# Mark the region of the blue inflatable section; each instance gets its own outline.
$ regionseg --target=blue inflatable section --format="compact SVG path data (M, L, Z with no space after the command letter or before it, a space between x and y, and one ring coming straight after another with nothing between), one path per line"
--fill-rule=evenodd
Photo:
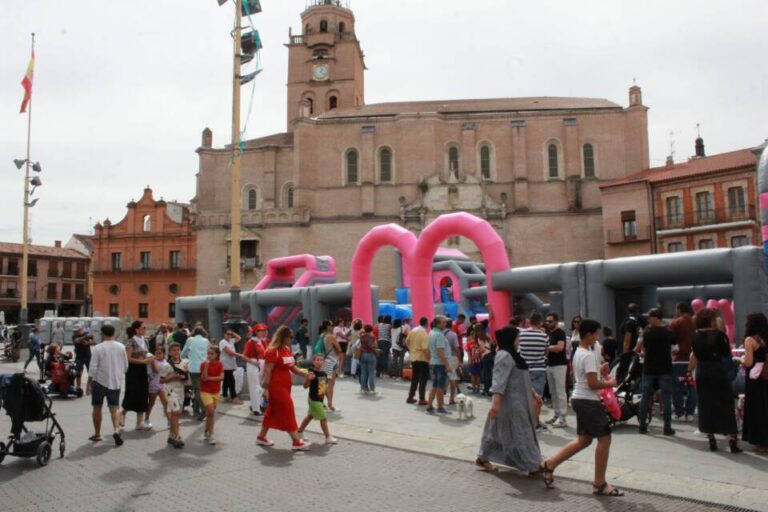
M396 303L402 305L409 304L409 288L397 288L395 291Z
M388 303L384 302L379 304L379 315L384 316L390 316L393 320L397 319L404 320L407 318L412 318L412 308L408 305L397 305L392 303Z

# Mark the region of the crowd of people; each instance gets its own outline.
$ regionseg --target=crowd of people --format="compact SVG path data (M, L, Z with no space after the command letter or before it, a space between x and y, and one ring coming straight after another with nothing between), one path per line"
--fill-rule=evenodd
M160 408L169 428L168 444L176 449L185 447L178 425L186 406L197 419L205 422L204 442L214 446L216 410L221 400L241 405L239 393L244 379L248 383L251 414L263 419L255 443L271 447L270 430L286 431L294 450L307 450L310 444L303 432L313 420L319 421L327 444L337 443L329 430L328 415L339 411L333 399L336 379L356 378L362 395L378 395L377 378L410 379L405 401L431 414L448 415L447 406L455 405L464 380L466 393L490 397L490 407L476 464L492 471L497 463L542 476L547 487L554 486L554 470L596 440L594 494L621 497L622 492L605 481L612 425L602 400L602 390L611 390L632 374L641 376L633 386L641 398L637 414L639 433L646 434L658 394L664 436L675 436L673 421L691 422L698 418L698 430L707 436L710 450L718 450L716 435L727 436L730 453L740 453L737 413L742 416L742 439L762 453L768 452L768 320L762 312L748 315L743 354L736 358L716 310L704 308L694 315L687 304L679 303L676 318L667 326L658 307L641 316L638 306L631 303L615 337L595 320L574 317L568 330L555 313L513 317L508 326L490 333L490 318L479 322L475 317L419 319L418 323L381 316L375 324L365 324L360 319L322 322L315 339L304 319L295 332L283 325L269 338L267 325L254 323L243 338L229 328L219 341L211 340L203 326L179 324L174 331L163 325L150 337L143 322L135 321L127 328L125 342L116 341L115 328L104 324L101 343L79 326L72 336L78 388L85 369L88 373L86 388L93 407L94 443L102 440L102 406L107 400L116 445L121 445L128 412L136 414L136 430L151 430L151 411ZM536 436L569 426L569 410L574 411L577 437L551 457L543 459ZM307 389L308 413L298 424L290 391L295 379ZM43 365L72 355L62 353L60 336L47 347L48 359ZM737 409L734 385L741 377L744 387L743 405ZM542 422L542 406L548 399L553 415ZM39 358L39 339L26 365Z

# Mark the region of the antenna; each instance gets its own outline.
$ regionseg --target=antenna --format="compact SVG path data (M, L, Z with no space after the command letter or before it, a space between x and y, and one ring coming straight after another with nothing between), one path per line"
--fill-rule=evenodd
M89 227L88 232L89 235L93 235L94 234L93 229L93 225L92 218L90 215L88 218L88 223Z
M676 153L676 151L675 147L676 147L675 135L681 133L678 131L671 130L669 133L670 141L669 140L670 148L670 152L669 156L670 156L673 161Z
M699 123L698 123L696 123L697 133L697 137L701 138L700 125Z

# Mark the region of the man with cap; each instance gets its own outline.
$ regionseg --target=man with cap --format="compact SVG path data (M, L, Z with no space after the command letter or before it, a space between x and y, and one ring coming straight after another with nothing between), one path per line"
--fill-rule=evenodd
M673 389L672 368L672 347L675 343L675 336L663 322L663 314L660 308L653 308L647 314L649 325L643 332L642 340L638 344L637 350L644 353L645 358L642 381L642 398L639 410L639 431L644 434L648 432L648 410L651 405L655 387L660 389L662 399L664 426L663 434L667 436L676 435L671 425L672 413L672 393Z
M250 400L250 408L254 416L261 416L262 412L261 407L262 403L263 389L261 385L261 374L264 364L265 351L270 341L267 336L268 326L264 324L258 323L252 326L253 334L246 343L241 358L246 361L246 374L248 385Z

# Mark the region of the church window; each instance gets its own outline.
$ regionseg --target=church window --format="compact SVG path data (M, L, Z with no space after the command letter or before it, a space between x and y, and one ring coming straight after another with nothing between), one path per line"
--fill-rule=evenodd
M548 178L558 178L560 174L559 165L559 152L558 147L555 143L551 143L547 145L548 168Z
M255 189L250 189L248 192L247 201L248 209L251 210L255 210L257 207L257 193Z
M324 50L320 49L322 50L315 50L313 53L313 58L316 59L324 59L328 58L329 55L328 50Z
M459 162L459 149L455 146L450 146L448 152L448 168L449 172L453 174L457 179L459 176L460 165Z
M480 149L480 163L481 175L482 179L487 180L491 180L491 148L488 144L483 144Z
M320 31L321 33L325 33L328 32L328 24L327 20L321 20L320 25Z
M338 26L338 31L341 33L345 32L345 24L344 22L340 22Z
M583 147L584 171L584 177L595 177L595 166L594 149L592 144L585 144Z
M314 114L314 103L313 99L309 98L308 97L305 101L306 103L308 115L310 116Z
M293 184L289 183L284 187L283 206L285 208L294 208L294 188Z
M388 183L392 182L392 151L388 148L381 148L379 155L379 168L380 174L379 181L382 183Z
M143 231L146 232L150 232L152 228L152 224L151 215L145 215L143 218Z
M329 99L329 110L332 110L337 108L338 106L338 100L337 96L331 96Z
M353 149L347 150L345 161L346 159L346 180L347 184L358 184L358 160L359 156L357 150Z

